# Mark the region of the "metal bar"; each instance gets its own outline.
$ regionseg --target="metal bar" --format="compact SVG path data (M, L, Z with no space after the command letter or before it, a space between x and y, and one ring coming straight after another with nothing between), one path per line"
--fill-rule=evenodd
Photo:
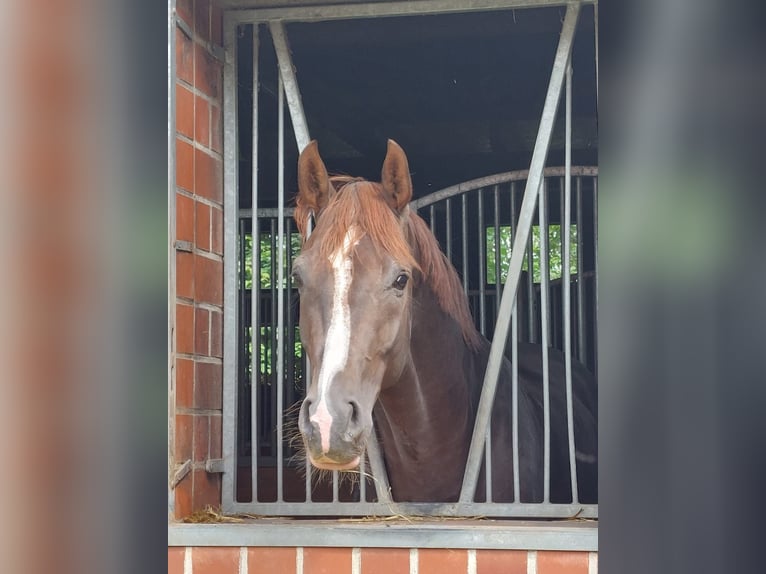
M436 205L432 204L429 209L429 220L430 218L429 224L431 232L435 235L435 206Z
M510 521L476 522L440 521L424 523L420 521L359 521L315 520L304 522L287 519L285 520L249 521L245 524L195 524L171 523L168 527L168 545L190 547L212 546L229 547L263 546L316 547L350 547L411 548L415 539L419 548L516 549L598 551L598 525L591 522L559 521L527 522L521 523Z
M533 234L530 233L526 245L527 271L527 279L526 283L528 307L527 321L528 325L528 337L530 342L537 342L537 328L536 315L537 305L535 293L535 287L534 276L535 268L533 242Z
M567 174L564 181L563 215L561 225L563 235L562 276L563 337L565 360L565 375L569 463L572 498L573 504L579 501L577 480L573 415L572 378L571 320L570 285L570 252L571 238L569 233L571 217L571 177ZM571 61L566 72L565 107L565 165L567 172L571 164L571 92L572 70Z
M333 502L335 503L339 502L339 472L336 470L332 472L332 492Z
M271 21L269 25L279 66L280 78L286 94L295 136L299 151L303 150L310 140L308 128L293 64L287 36L282 21Z
M277 326L275 339L277 356L276 374L277 406L276 410L277 422L276 432L277 436L276 452L277 460L277 501L283 501L283 441L284 375L285 326L284 319L284 255L285 241L284 218L284 165L285 161L284 148L284 96L283 83L280 76L278 83L278 194L277 243Z
M547 181L543 180L538 209L540 233L541 309L541 331L543 390L543 426L544 430L543 447L544 480L543 485L543 502L549 502L550 484L550 404L550 383L548 357L549 335L549 327L548 322L549 310L548 293L549 287L548 236Z
M286 357L285 361L286 365L286 380L290 382L285 387L285 403L290 410L295 402L296 395L295 388L296 372L295 365L295 324L293 315L292 296L293 290L291 273L287 272L284 278L285 283L284 288L286 296L285 311L285 329L284 329L286 345L285 346ZM284 267L285 271L291 270L293 261L292 246L292 219L285 217L285 253L286 263Z
M599 71L599 57L598 34L599 29L598 20L598 3L596 0L594 3L594 33L595 55L595 69L596 91L597 107L598 103Z
M276 375L276 368L277 330L274 324L274 320L278 313L277 304L277 284L276 280L277 272L277 231L276 218L270 220L270 231L269 235L270 253L270 297L269 301L270 305L270 323L268 327L269 352L268 356L269 364L271 385L264 387L264 391L269 391L269 407L271 409L271 415L268 420L272 424L274 424L274 416L277 410L276 397L273 390L278 382ZM271 433L277 429L271 427L267 430L270 441L276 441L276 437ZM276 457L276 453L280 447L274 443L275 449L271 456Z
M518 356L518 298L514 298L511 322L512 376L512 446L514 502L520 502L519 450L518 409L518 377L519 373ZM516 224L516 205L515 182L511 182L511 221L512 229L514 229Z
M387 505L391 503L390 487L385 466L374 426L373 427L367 442L367 454L369 459L378 501Z
M576 183L576 219L577 241L577 273L578 277L577 298L578 344L578 359L582 364L586 364L587 344L585 332L584 315L584 299L585 281L583 263L583 237L584 235L582 211L582 178L577 176Z
M446 242L445 249L447 258L452 262L452 233L451 210L451 199L447 199L445 202L445 219Z
M252 218L251 228L252 248L251 321L251 341L252 345L251 362L251 470L252 500L258 501L258 458L259 432L258 423L259 365L260 359L259 346L260 334L258 313L260 309L260 246L259 223L258 218ZM253 25L252 35L253 47L252 125L252 170L251 205L254 213L257 212L259 189L258 182L259 120L259 98L258 93L259 75L259 34L258 25Z
M467 218L467 197L464 193L461 197L462 216L461 220L462 242L462 275L464 292L468 297L468 286L469 282L468 273L468 241Z
M566 0L469 0L401 0L389 2L371 2L354 4L295 6L272 8L245 9L236 11L241 22L264 22L268 21L305 22L360 18L383 17L462 12L484 11L566 5ZM243 7L252 6L252 0L228 0L227 5ZM596 0L583 0L588 5Z
M486 288L485 284L486 264L486 234L484 218L484 204L483 200L484 190L480 188L477 192L478 196L478 239L479 251L478 266L479 288L479 315L480 331L482 335L486 336Z
M224 143L223 155L224 171L224 265L223 354L223 391L222 452L226 467L222 480L222 511L229 512L235 503L237 460L235 449L237 444L237 344L237 299L236 288L237 260L238 154L237 149L238 127L237 123L236 54L236 39L237 27L227 12L224 16L224 45L227 57L223 67L224 86L223 101Z
M502 275L500 251L501 243L500 214L499 185L495 185L493 189L494 199L494 248L495 282L496 308L502 296ZM513 195L514 188L512 182L511 187L511 195ZM511 220L513 222L513 214Z
M245 320L246 298L246 231L246 224L245 220L239 220L239 228L238 289L239 298L238 315L238 356L237 399L237 425L244 410L245 401L240 393L241 387L248 378L247 367L249 363L247 353L247 343L251 340L252 334L248 330ZM245 432L238 432L236 457L245 451ZM250 384L252 393L252 379Z
M522 265L523 253L522 249L512 249L508 278L501 303L485 376L460 497L461 502L470 501L476 489L482 450L498 379L509 329L510 315L518 286ZM580 4L568 4L552 71L537 137L530 165L530 171L521 208L520 218L513 244L519 246L527 242L531 228L537 193L543 178L543 171L562 88L564 72L571 50L577 18L580 8Z
M366 480L367 480L365 468L366 466L365 464L366 460L365 453L363 452L360 459L359 472L359 502L366 502Z
M311 486L312 480L312 474L311 472L312 466L307 456L305 462L306 477L305 484L305 496L306 504L310 505L314 503L312 503L312 490Z
M409 204L415 209L420 209L434 203L463 194L477 189L515 181L523 181L528 179L530 171L529 169L504 172L467 181L435 191L423 197L414 200ZM572 175L593 176L598 175L598 166L572 166L571 171ZM563 176L566 169L562 166L544 168L543 177Z
M309 504L302 502L287 502L235 503L231 512L278 516L404 516L463 517L478 516L493 518L598 518L598 505L576 504L480 502L420 503L378 501L369 503L351 502L316 502Z

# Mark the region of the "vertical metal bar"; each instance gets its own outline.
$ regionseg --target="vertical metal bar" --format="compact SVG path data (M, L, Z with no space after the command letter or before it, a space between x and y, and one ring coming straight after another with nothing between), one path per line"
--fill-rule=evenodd
M332 498L333 502L339 502L339 472L335 469L332 473Z
M464 192L461 197L462 215L461 219L462 241L462 275L464 292L468 297L468 242L467 219L467 197Z
M236 276L237 272L238 166L237 83L236 23L227 11L224 15L224 46L225 60L223 68L224 83L223 104L224 139L223 159L224 167L224 284L223 342L224 346L223 371L223 392L222 453L225 463L225 471L222 477L222 509L227 512L233 509L235 501L237 461L236 451L237 439L237 344L237 311Z
M549 335L549 303L548 299L549 289L548 234L547 181L543 178L538 211L540 233L541 311L541 334L543 385L544 460L543 458L544 469L543 502L549 502L550 482L550 383L548 357Z
M478 199L478 241L479 251L478 266L479 288L479 316L480 330L481 334L486 336L486 286L485 282L486 268L486 232L484 218L484 204L483 199L484 193L484 189L477 189Z
M276 431L275 424L275 418L277 407L276 403L277 399L274 390L277 384L276 369L277 329L274 323L278 313L277 304L277 266L277 223L275 218L270 218L270 225L269 241L270 249L270 296L269 300L270 308L270 325L263 327L268 335L268 367L270 375L270 385L264 387L264 392L268 392L270 413L267 420L268 427L263 430L268 433L270 444L274 445L273 457L276 457L280 446L275 443L277 439L271 431Z
M501 249L500 209L499 192L499 185L495 185L493 190L494 198L494 251L495 283L496 310L502 295L502 288ZM511 193L513 196L513 182L511 182ZM513 214L511 220L513 223Z
M566 72L565 103L565 169L563 215L561 225L563 235L562 272L563 341L565 360L565 375L569 463L572 500L575 504L579 502L576 467L573 412L572 377L571 322L570 283L570 251L571 239L570 235L571 207L571 124L572 70L571 61Z
M244 419L243 415L245 402L242 391L243 384L248 378L247 367L250 363L246 350L246 346L251 337L245 321L246 297L246 243L245 222L243 218L239 220L239 258L238 273L239 277L238 284L239 303L238 308L238 347L237 410L237 424L239 428L237 446L237 459L245 450L245 430L240 426L240 421ZM252 393L252 380L250 376L250 385Z
M596 91L597 107L598 105L598 98L599 76L599 55L598 34L599 30L598 19L598 2L594 2L594 32L595 54L595 71L596 87Z
M285 90L298 150L302 150L310 141L309 132L294 68L285 29L282 21L271 21L269 25L278 62L280 77Z
M372 427L370 436L367 443L367 452L374 481L378 502L391 503L390 488L388 478L374 426Z
M445 249L447 257L452 262L452 232L451 209L451 202L452 200L448 198L445 203L445 220L446 242Z
M508 278L501 303L485 376L460 496L461 503L470 501L476 488L486 432L508 335L511 311L517 290L522 266L523 250L513 249L511 255ZM580 8L580 4L568 4L555 58L531 163L514 244L519 246L525 244L530 233L537 195L543 176L543 171L562 88L564 73L571 49L577 18Z
M533 242L533 233L530 234L526 243L527 273L526 287L527 289L528 314L527 318L528 326L528 336L530 342L537 342L537 333L536 312L537 306L535 292L535 285L534 278L535 268Z
M284 391L284 360L285 340L284 333L285 329L284 316L284 250L285 246L284 211L284 159L284 92L281 76L278 83L278 216L277 223L278 227L277 254L277 318L276 341L277 360L276 371L277 405L277 502L283 501L283 425Z
M285 228L285 255L286 263L284 267L286 272L284 288L286 297L285 304L285 354L286 352L285 404L291 409L295 402L295 334L292 301L292 277L290 272L287 272L292 269L292 221L290 217L284 217Z
M312 466L307 456L305 462L306 479L305 480L305 497L306 503L312 503L312 491L311 487L312 479Z
M257 214L259 189L258 182L258 148L259 76L259 47L258 24L253 24L252 29L253 52L252 121L252 153L251 194L252 220L251 227L252 249L251 253L252 265L251 302L251 379L251 479L252 501L258 502L258 461L259 429L258 425L260 356L259 342L260 338L259 326L260 290L260 247L259 222Z
M435 207L432 203L429 207L429 215L430 219L429 223L431 232L435 235Z
M479 313L480 331L482 335L486 336L486 235L484 216L484 188L477 189L478 201L478 242L479 250L478 267L479 289ZM491 501L492 491L491 486L492 482L491 445L491 421L487 426L485 442L485 452L484 456L485 466L485 489L487 502Z
M365 464L366 460L365 453L363 452L360 459L359 470L359 502L366 502L366 475Z
M514 298L511 322L512 376L512 442L514 502L520 502L519 448L518 409L518 377L519 373L518 354L518 328L519 324L518 315L518 298ZM515 182L511 182L511 218L512 230L515 229L516 221L516 209Z
M577 298L578 346L578 359L582 364L586 364L586 358L587 348L584 312L584 300L585 282L583 262L583 239L584 233L582 211L582 178L577 176L576 183L576 211L577 249L577 272L578 278L577 285Z

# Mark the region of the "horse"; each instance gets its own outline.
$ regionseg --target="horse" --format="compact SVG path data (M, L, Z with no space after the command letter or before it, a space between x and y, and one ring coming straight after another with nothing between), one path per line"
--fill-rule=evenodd
M379 183L348 176L329 176L314 140L299 155L295 221L303 240L301 254L293 261L292 276L299 293L301 342L313 368L298 415L298 427L308 459L317 469L351 471L357 468L375 425L395 502L453 502L459 495L491 344L476 329L460 279L425 222L409 206L413 191L406 153L395 141L389 140ZM543 424L542 347L521 343L518 348L518 394L519 494L514 496L513 466L511 362L504 357L492 412L492 500L536 502L543 501ZM579 502L597 502L596 379L580 364L573 361L573 403ZM571 502L563 354L550 348L550 502ZM475 500L484 498L483 466ZM309 234L309 221L313 217L316 228Z

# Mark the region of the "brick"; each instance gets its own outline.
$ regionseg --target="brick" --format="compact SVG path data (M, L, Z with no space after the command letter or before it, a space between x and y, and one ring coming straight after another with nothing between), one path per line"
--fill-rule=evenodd
M191 27L193 24L193 0L176 0L176 11L181 18Z
M175 496L175 517L180 520L190 515L193 511L193 477L191 472L182 479L180 483L176 485L174 492Z
M210 425L209 429L210 435L210 447L209 456L211 459L222 458L222 416L218 415L212 415L210 418Z
M194 242L194 227L195 223L194 219L195 213L194 204L194 200L180 193L176 193L176 239L190 242Z
M193 430L193 422L192 415L178 414L175 417L174 440L174 460L175 464L181 464L192 458Z
M296 566L296 549L291 547L250 547L247 554L248 570L248 574L270 574L295 572Z
M206 415L193 415L193 437L192 460L195 462L202 462L208 459L209 451L209 417Z
M193 503L194 510L201 510L209 506L215 508L219 508L221 504L221 487L220 474L212 474L208 473L203 469L193 470L194 480Z
M200 149L196 149L194 159L194 178L195 192L200 195L218 203L222 203L223 186L222 173L222 164L221 160L212 156Z
M176 124L176 131L192 139L194 138L194 129L195 113L194 102L195 96L191 91L176 83L176 114L175 118Z
M176 185L179 187L191 192L194 192L195 176L195 150L191 144L176 137Z
M176 308L175 335L176 339L176 350L178 353L193 354L194 329L194 312L192 306L177 303Z
M212 259L199 255L195 255L194 275L195 297L197 301L219 306L223 305L223 265L221 261Z
M588 552L543 551L537 551L537 570L538 574L588 574Z
M191 408L193 404L194 363L191 359L177 358L175 362L176 406L183 408Z
M200 409L207 409L220 410L222 407L222 364L217 364L200 362L196 362L195 369L194 402L194 407Z
M184 565L185 547L168 547L168 574L183 574L184 570Z
M303 570L304 574L350 574L351 570L351 548L315 547L308 547L303 549L304 568Z
M194 84L197 89L214 99L220 99L222 92L222 65L209 53L205 47L199 44L195 44L194 47L195 52L194 57Z
M210 354L212 357L223 358L223 351L222 347L223 343L223 314L212 310L210 313Z
M209 339L210 325L209 312L205 309L197 308L195 311L195 333L194 348L195 354L207 356L209 355Z
M223 255L223 211L217 208L211 208L212 241L211 250L218 255Z
M204 203L196 202L196 212L195 225L196 229L195 238L195 243L198 249L210 251L211 220L210 207Z
M194 62L194 44L178 27L176 30L176 76L193 86L194 80L194 73L195 69Z
M195 141L205 146L210 146L210 107L208 103L204 98L197 96L196 99L196 105L194 111L195 137Z
M211 17L211 42L219 46L223 45L222 37L223 31L223 24L222 11L221 7L214 3L212 8Z
M395 548L361 548L361 574L409 574L409 549Z
M515 550L477 550L476 554L477 562L477 574L526 574L527 570L527 551Z
M222 118L221 108L213 104L210 108L211 121L210 126L210 146L216 153L223 153L223 141Z
M192 571L196 574L237 574L239 570L239 557L240 551L238 547L194 547L192 553Z
M194 300L195 292L195 259L192 253L180 251L176 251L176 296Z
M419 549L418 554L418 574L461 574L467 571L467 552L463 549Z
M195 7L194 30L203 40L208 41L210 37L210 5L209 0L195 0Z

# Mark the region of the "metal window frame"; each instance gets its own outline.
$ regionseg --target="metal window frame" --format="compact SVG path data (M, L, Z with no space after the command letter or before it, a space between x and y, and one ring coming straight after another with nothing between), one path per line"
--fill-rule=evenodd
M532 162L527 177L527 186L521 210L523 224L518 227L515 240L527 244L537 195L543 178L543 169L551 132L562 90L562 81L567 68L576 19L581 5L595 3L591 0L572 2L552 0L421 0L382 3L261 9L237 9L224 12L224 47L226 55L224 69L224 294L223 474L222 509L226 513L253 512L253 503L235 502L236 445L237 307L236 279L237 267L238 182L237 169L236 33L239 25L268 23L275 41L281 80L287 93L287 102L296 131L296 140L301 148L309 139L297 84L289 59L289 50L284 32L284 23L359 18L450 13L552 6L567 6L567 14L561 36L570 44L557 52ZM325 515L348 516L355 515L428 514L436 516L482 515L487 516L503 515L544 517L597 516L597 505L558 505L507 503L470 503L481 460L487 424L478 417L460 502L442 504L392 503L311 503L309 512L306 503L266 503L278 514ZM499 364L507 337L512 307L521 271L521 256L512 256L508 280L502 290L501 307L494 340L479 412L490 410ZM286 209L281 204L278 212L285 216ZM567 166L565 177L571 175Z

